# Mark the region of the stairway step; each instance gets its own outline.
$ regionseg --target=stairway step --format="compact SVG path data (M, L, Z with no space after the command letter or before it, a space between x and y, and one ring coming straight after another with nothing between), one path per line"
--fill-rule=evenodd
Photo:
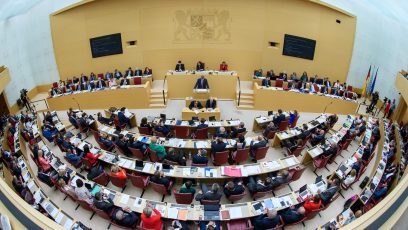
M255 98L253 96L247 95L241 95L240 99L241 97L241 101L242 99L247 100L252 100ZM239 96L238 94L236 97L237 101L239 97Z
M161 98L164 96L161 94L151 94L150 96L151 100L153 98ZM165 97L167 97L167 94L165 94Z
M157 102L162 103L163 101L163 99L161 98L157 98L153 99L150 99L151 104L152 103L156 103Z
M241 105L237 106L237 109L240 110L240 109L243 110L249 110L254 108L254 106L252 105L245 105L239 104Z
M152 103L154 104L149 104L149 107L152 108L164 108L167 106L162 103Z
M241 98L240 103L240 105L253 105L254 103L254 101L252 100L242 100Z

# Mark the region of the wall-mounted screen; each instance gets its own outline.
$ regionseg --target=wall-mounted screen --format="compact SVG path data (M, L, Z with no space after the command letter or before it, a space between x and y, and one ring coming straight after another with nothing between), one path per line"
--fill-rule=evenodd
M301 58L312 60L314 59L314 57L316 42L315 40L305 38L287 34L285 34L284 40L283 55Z
M107 35L90 39L91 50L92 52L92 57L95 58L105 56L118 54L122 54L123 53L122 46L121 35L122 34L119 33L115 34Z

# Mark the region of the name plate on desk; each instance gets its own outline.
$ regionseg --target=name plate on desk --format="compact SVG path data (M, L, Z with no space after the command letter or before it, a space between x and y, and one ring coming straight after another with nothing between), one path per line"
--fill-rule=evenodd
M193 91L194 93L205 94L210 93L210 90L208 89L194 89Z

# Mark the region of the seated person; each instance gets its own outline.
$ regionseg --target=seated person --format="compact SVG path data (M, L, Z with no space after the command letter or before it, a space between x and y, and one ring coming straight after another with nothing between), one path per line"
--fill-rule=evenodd
M271 183L273 188L275 188L281 185L289 182L291 178L288 171L286 170L282 170L278 172L278 174L274 177L270 176L271 178Z
M152 177L151 175L150 181L155 183L158 184L164 185L167 189L169 187L170 183L170 179L165 176L163 171L156 170Z
M190 193L194 195L196 191L195 188L192 187L192 182L193 181L189 180L185 182L181 187L179 191L179 193Z
M332 180L328 180L327 189L321 192L319 190L320 194L320 197L322 201L323 205L325 205L329 204L332 198L339 190L339 181L338 179L334 179Z
M305 214L305 210L303 207L299 207L297 210L293 207L289 208L281 214L283 220L285 224L289 224L298 222L303 219Z
M361 170L362 165L363 167L363 162L361 158L359 157L355 160L357 161L353 163L352 166L352 170L354 169L356 172L356 174L359 174Z
M355 169L353 169L349 172L351 173L344 179L343 184L347 186L351 185L355 180L356 179L356 175L357 173Z
M289 114L289 120L288 118L289 125L293 125L292 124L295 120L295 119L299 117L299 115L297 111L298 110L294 110L294 112Z
M12 184L12 185L15 190L20 196L24 196L27 191L27 188L22 181L23 180L18 179L18 177L14 175L13 177Z
M196 83L194 87L194 89L209 89L209 85L207 80L202 74L201 78L197 79Z
M204 71L205 69L205 63L204 63L200 61L198 61L196 65L196 71Z
M266 147L267 145L267 141L262 137L264 136L259 136L258 135L257 140L258 141L252 140L250 144L250 145L251 154L254 158L256 150L259 148Z
M124 107L122 107L118 113L118 119L121 125L127 124L130 128L130 120L129 118L125 116L125 112L126 108Z
M271 69L270 71L267 71L267 75L265 75L271 79L269 80L276 80L276 76L274 72L275 71Z
M211 146L211 150L212 154L215 154L216 153L225 151L226 149L227 144L221 139L223 138L217 137L215 141L213 142L212 142Z
M219 70L222 71L228 71L228 66L226 62L224 60L220 65L220 66Z
M254 76L257 77L262 77L263 76L262 69L258 69L254 71Z
M201 129L208 128L208 125L204 123L206 122L205 118L201 118L200 123L197 127L197 129Z
M212 109L214 110L217 106L217 101L212 97L210 97L206 102L206 109Z
M130 208L125 208L123 209L119 207L119 208L114 209L111 216L112 220L119 225L125 227L132 227L136 225L139 221L139 219L136 213L131 211Z
M159 125L154 128L155 131L158 132L162 133L164 136L168 136L170 132L170 129L165 125L164 121L160 121Z
M146 117L143 117L141 120L140 127L143 127L148 128L149 133L153 132L152 131L152 126L149 122L148 124L148 121Z
M114 208L114 202L109 198L105 196L104 195L103 191L101 191L96 193L94 198L93 205L97 208L109 214Z
M111 177L115 177L121 180L126 180L127 178L126 170L121 168L117 165L112 165L110 174L108 175Z
M186 166L186 159L183 153L179 154L174 148L170 148L168 149L168 153L165 157L165 159L170 161L175 162L179 165Z
M237 181L230 181L225 185L224 189L224 193L228 199L231 195L239 195L244 193L245 191L245 187L243 186L241 181L235 182Z
M336 124L338 120L338 116L335 114L330 115L327 119L327 123L328 122L330 127L332 127Z
M152 71L149 67L145 67L143 74L145 76L152 75Z
M105 172L103 166L101 165L96 165L92 167L89 171L87 175L87 179L89 180L93 180L95 178L99 176L103 173Z
M141 219L143 222L142 227L146 229L148 229L161 230L162 228L163 223L161 219L161 213L156 209L154 207L153 209L149 203L143 210L143 212L141 215Z
M361 158L363 161L368 162L368 161L370 158L372 153L371 150L370 145L368 142L367 146L364 147L363 153Z
M254 222L253 220L254 225L254 229L273 229L277 226L280 225L280 216L275 209L266 209L268 208L264 209L264 213L254 218Z
M98 163L98 159L101 155L102 153L97 154L95 155L92 153L91 152L88 145L86 143L83 148L84 156L85 156L84 159L85 159L93 166L94 166Z
M189 108L191 110L201 109L203 108L201 102L196 100L192 100L190 103Z
M229 133L225 130L225 127L221 126L223 127L220 127L217 131L215 135L215 137L223 138L227 138L229 137Z
M50 142L53 142L55 136L57 135L58 131L55 127L50 128L46 126L42 126L42 133L45 138Z
M296 150L297 148L302 146L303 144L302 140L300 139L287 139L282 142L284 147L285 147L292 152Z
M175 70L176 72L180 72L185 71L185 67L183 63L181 61L180 59L176 65Z
M158 159L163 159L167 154L164 147L161 145L157 144L157 139L154 135L152 138L151 136L151 143L149 144L149 148L154 151L155 151L157 155L160 158Z
M299 138L303 140L302 141L306 140L307 137L309 137L310 133L309 129L308 131L308 126L307 124L303 124L302 126L302 130L301 134L298 135Z
M279 79L284 80L282 81L287 81L287 75L286 71L284 71L279 74Z
M40 151L38 153L38 162L43 171L46 172L50 170L51 168L50 162L46 159L43 157L43 153L44 152Z
M93 204L93 199L91 194L87 188L85 187L83 182L81 179L77 178L76 183L75 194L77 195L78 199L80 199L86 202L91 205Z
M103 117L101 113L99 111L97 114L97 119L100 123L111 126L113 123L113 122L112 118L109 118Z
M220 229L221 223L220 225L219 221L200 221L199 224L199 230L220 230Z
M121 72L119 70L115 69L113 76L117 79L124 77L123 76ZM111 78L106 78L109 79Z
M379 183L379 184L374 192L374 190L371 190L372 193L373 191L373 196L374 200L378 201L380 199L385 197L387 193L388 189L388 188L386 183Z
M131 67L129 67L125 72L125 76L123 77L127 78L125 77L130 77L134 76L134 75L133 71Z
M337 144L335 143L331 143L330 147L328 149L324 149L323 153L321 154L324 156L329 157L327 156L331 157L334 157L336 155L338 148Z
M201 183L201 189L198 193L195 198L196 201L209 200L216 200L220 201L222 195L223 194L219 193L219 185L216 183L213 184L211 189L210 191L205 183Z
M268 137L269 133L273 132L277 133L275 132L279 131L279 128L272 122L270 122L266 127L263 133L263 135L265 138Z
M312 136L310 142L312 146L315 146L319 144L324 143L325 137L324 137L325 135L324 130L317 130L317 134L312 134Z
M131 138L130 138L128 142L128 148L139 149L142 153L146 153L145 152L147 148L146 144L140 141L139 142L135 136Z
M192 163L195 164L206 164L208 163L207 152L205 149L199 149L197 153L198 154L195 154L192 158Z
M100 133L99 142L100 142L108 148L112 147L114 145L112 139L113 138L109 136L105 133Z
M246 146L245 137L241 135L236 142L235 147L236 150L244 149ZM237 151L235 151L231 153L234 158L236 157Z
M231 132L231 136L232 138L236 138L239 137L237 136L246 132L246 128L243 126L245 126L244 122L241 121L238 127L239 128L231 127L232 134Z
M134 72L134 76L142 76L143 74L142 70L138 67L136 67Z
M312 199L312 197L310 196L307 198L303 206L305 210L307 213L312 211L317 210L321 207L321 202L322 204L319 194L315 194Z
M108 85L111 89L111 87L116 87L117 85L115 78L111 78L110 80L109 78Z
M63 180L61 179L57 181L57 185L56 186L66 194L73 194L71 195L75 194L74 188L69 184L68 184Z
M68 172L65 168L61 167L58 169L58 173L57 180L63 179L62 180L67 184L68 184L71 178L70 174Z
M279 126L281 122L286 120L286 118L281 109L280 110L279 108L278 113L277 115L276 113L273 119L273 123L277 126L279 127Z
M120 134L119 133L118 138L115 144L123 151L126 156L131 156L132 154L128 148L128 141L127 137L122 134Z
M267 76L266 78L262 80L262 86L266 87L270 87L271 86L271 82L269 77Z
M92 119L92 117L87 115L85 112L83 112L79 121L80 125L84 128L90 128L90 124Z
M122 78L124 79L121 79L120 84L120 86L123 86L130 85L130 80L126 78Z
M104 80L101 79L103 78L99 78L97 82L96 83L96 88L98 89L102 89L106 87L106 84Z
M263 181L257 176L252 176L248 177L248 182L247 186L249 191L253 194L257 192L266 192L271 190L272 189L271 178L269 177L265 178L265 181Z

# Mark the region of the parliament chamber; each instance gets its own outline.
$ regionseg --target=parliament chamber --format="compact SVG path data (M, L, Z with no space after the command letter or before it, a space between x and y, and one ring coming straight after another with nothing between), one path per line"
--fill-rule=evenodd
M0 20L26 22L0 26L9 33L0 36L6 44L14 44L9 35L40 22L45 35L32 41L46 44L11 54L0 55L0 229L177 229L181 230L246 229L405 229L408 203L408 180L406 168L408 161L408 75L403 66L384 59L372 59L373 54L363 49L375 48L373 43L365 43L361 33L374 34L371 30L360 28L368 23L365 13L372 18L380 15L388 20L389 15L367 11L364 7L334 0L288 0L222 1L70 0L58 2L43 0L36 3L27 1L24 9L9 1L12 13L2 15L5 8L0 7ZM29 67L18 64L30 57L33 64Z

